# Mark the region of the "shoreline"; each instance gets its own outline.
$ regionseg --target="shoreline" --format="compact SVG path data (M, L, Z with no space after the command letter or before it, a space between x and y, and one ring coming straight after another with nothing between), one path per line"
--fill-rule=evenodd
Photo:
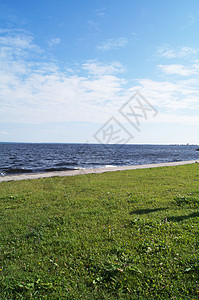
M128 170L143 169L152 168L173 166L184 165L188 164L199 163L199 160L190 160L192 161L187 161L169 162L165 163L149 164L140 165L124 166L110 167L87 169L83 169L63 171L58 171L39 173L30 174L30 173L14 175L7 175L0 177L0 182L13 181L27 180L44 178L55 177L73 176L91 174L98 174L107 172L122 171Z

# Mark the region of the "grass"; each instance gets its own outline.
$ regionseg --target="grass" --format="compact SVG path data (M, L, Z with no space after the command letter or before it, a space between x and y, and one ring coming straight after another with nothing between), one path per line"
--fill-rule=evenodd
M191 165L95 174L81 176L20 181L2 182L0 188L0 299L197 299L199 295L199 267L198 254L199 238L198 232L199 218L199 164Z

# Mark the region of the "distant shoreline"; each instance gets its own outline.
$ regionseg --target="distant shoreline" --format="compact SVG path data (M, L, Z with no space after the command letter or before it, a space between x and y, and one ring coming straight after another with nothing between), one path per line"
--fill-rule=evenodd
M102 145L106 147L107 146L113 145L120 146L127 145L132 146L139 145L164 146L198 146L198 144L192 143L159 143L161 144L155 143L134 143L116 144L111 144L109 143L105 144L101 144L94 142L89 143L77 142L4 142L0 141L0 144L28 144L32 145L33 144L50 145L86 145L84 144L93 145Z
M91 174L98 174L107 172L122 171L128 170L143 169L152 168L163 167L176 166L190 164L199 163L199 160L192 160L190 161L184 161L170 162L164 163L150 164L136 165L126 166L108 167L104 168L82 169L74 170L49 172L37 173L32 174L30 173L14 175L7 175L0 177L0 182L10 181L14 181L27 180L45 178L54 177L59 176L57 177L72 176Z

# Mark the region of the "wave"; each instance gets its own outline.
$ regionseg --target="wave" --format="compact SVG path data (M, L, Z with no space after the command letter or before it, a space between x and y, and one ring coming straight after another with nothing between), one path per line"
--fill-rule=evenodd
M54 165L59 167L60 165L60 167L65 166L76 166L79 164L75 162L60 162L62 163L58 163Z
M115 166L111 163L107 164L109 163L105 164L104 162L89 162L87 161L84 163L86 167L87 165L89 169L91 165L92 166L91 169L94 165L94 167L97 166L102 167L111 166Z
M76 170L80 168L60 167L62 168L56 167L52 167L41 169L34 169L16 168L11 168L11 167L9 168L0 170L0 177L8 175L23 174L27 173L25 174L32 173L30 174L37 173L49 172L62 171L67 171Z
M30 169L20 168L6 168L8 169L4 169L0 171L0 176L10 175L19 174L27 173L31 173L34 171Z
M113 168L111 167L116 167L116 165L105 165L105 168L111 168L109 167Z
M65 167L60 168L52 167L50 168L46 168L43 170L41 171L44 172L48 172L61 171L65 171L76 170L79 168L69 168L67 167L63 168Z

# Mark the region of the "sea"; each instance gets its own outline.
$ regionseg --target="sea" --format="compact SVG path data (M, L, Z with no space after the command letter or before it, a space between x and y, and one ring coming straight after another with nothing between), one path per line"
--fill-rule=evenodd
M62 144L32 143L0 143L0 176L15 174L32 173L37 173L57 171L63 171L79 169L84 169L115 166L137 165L159 163L182 161L197 160L199 159L199 151L195 150L199 148L199 145L145 145L127 144L123 145L119 144L115 145L91 144Z

